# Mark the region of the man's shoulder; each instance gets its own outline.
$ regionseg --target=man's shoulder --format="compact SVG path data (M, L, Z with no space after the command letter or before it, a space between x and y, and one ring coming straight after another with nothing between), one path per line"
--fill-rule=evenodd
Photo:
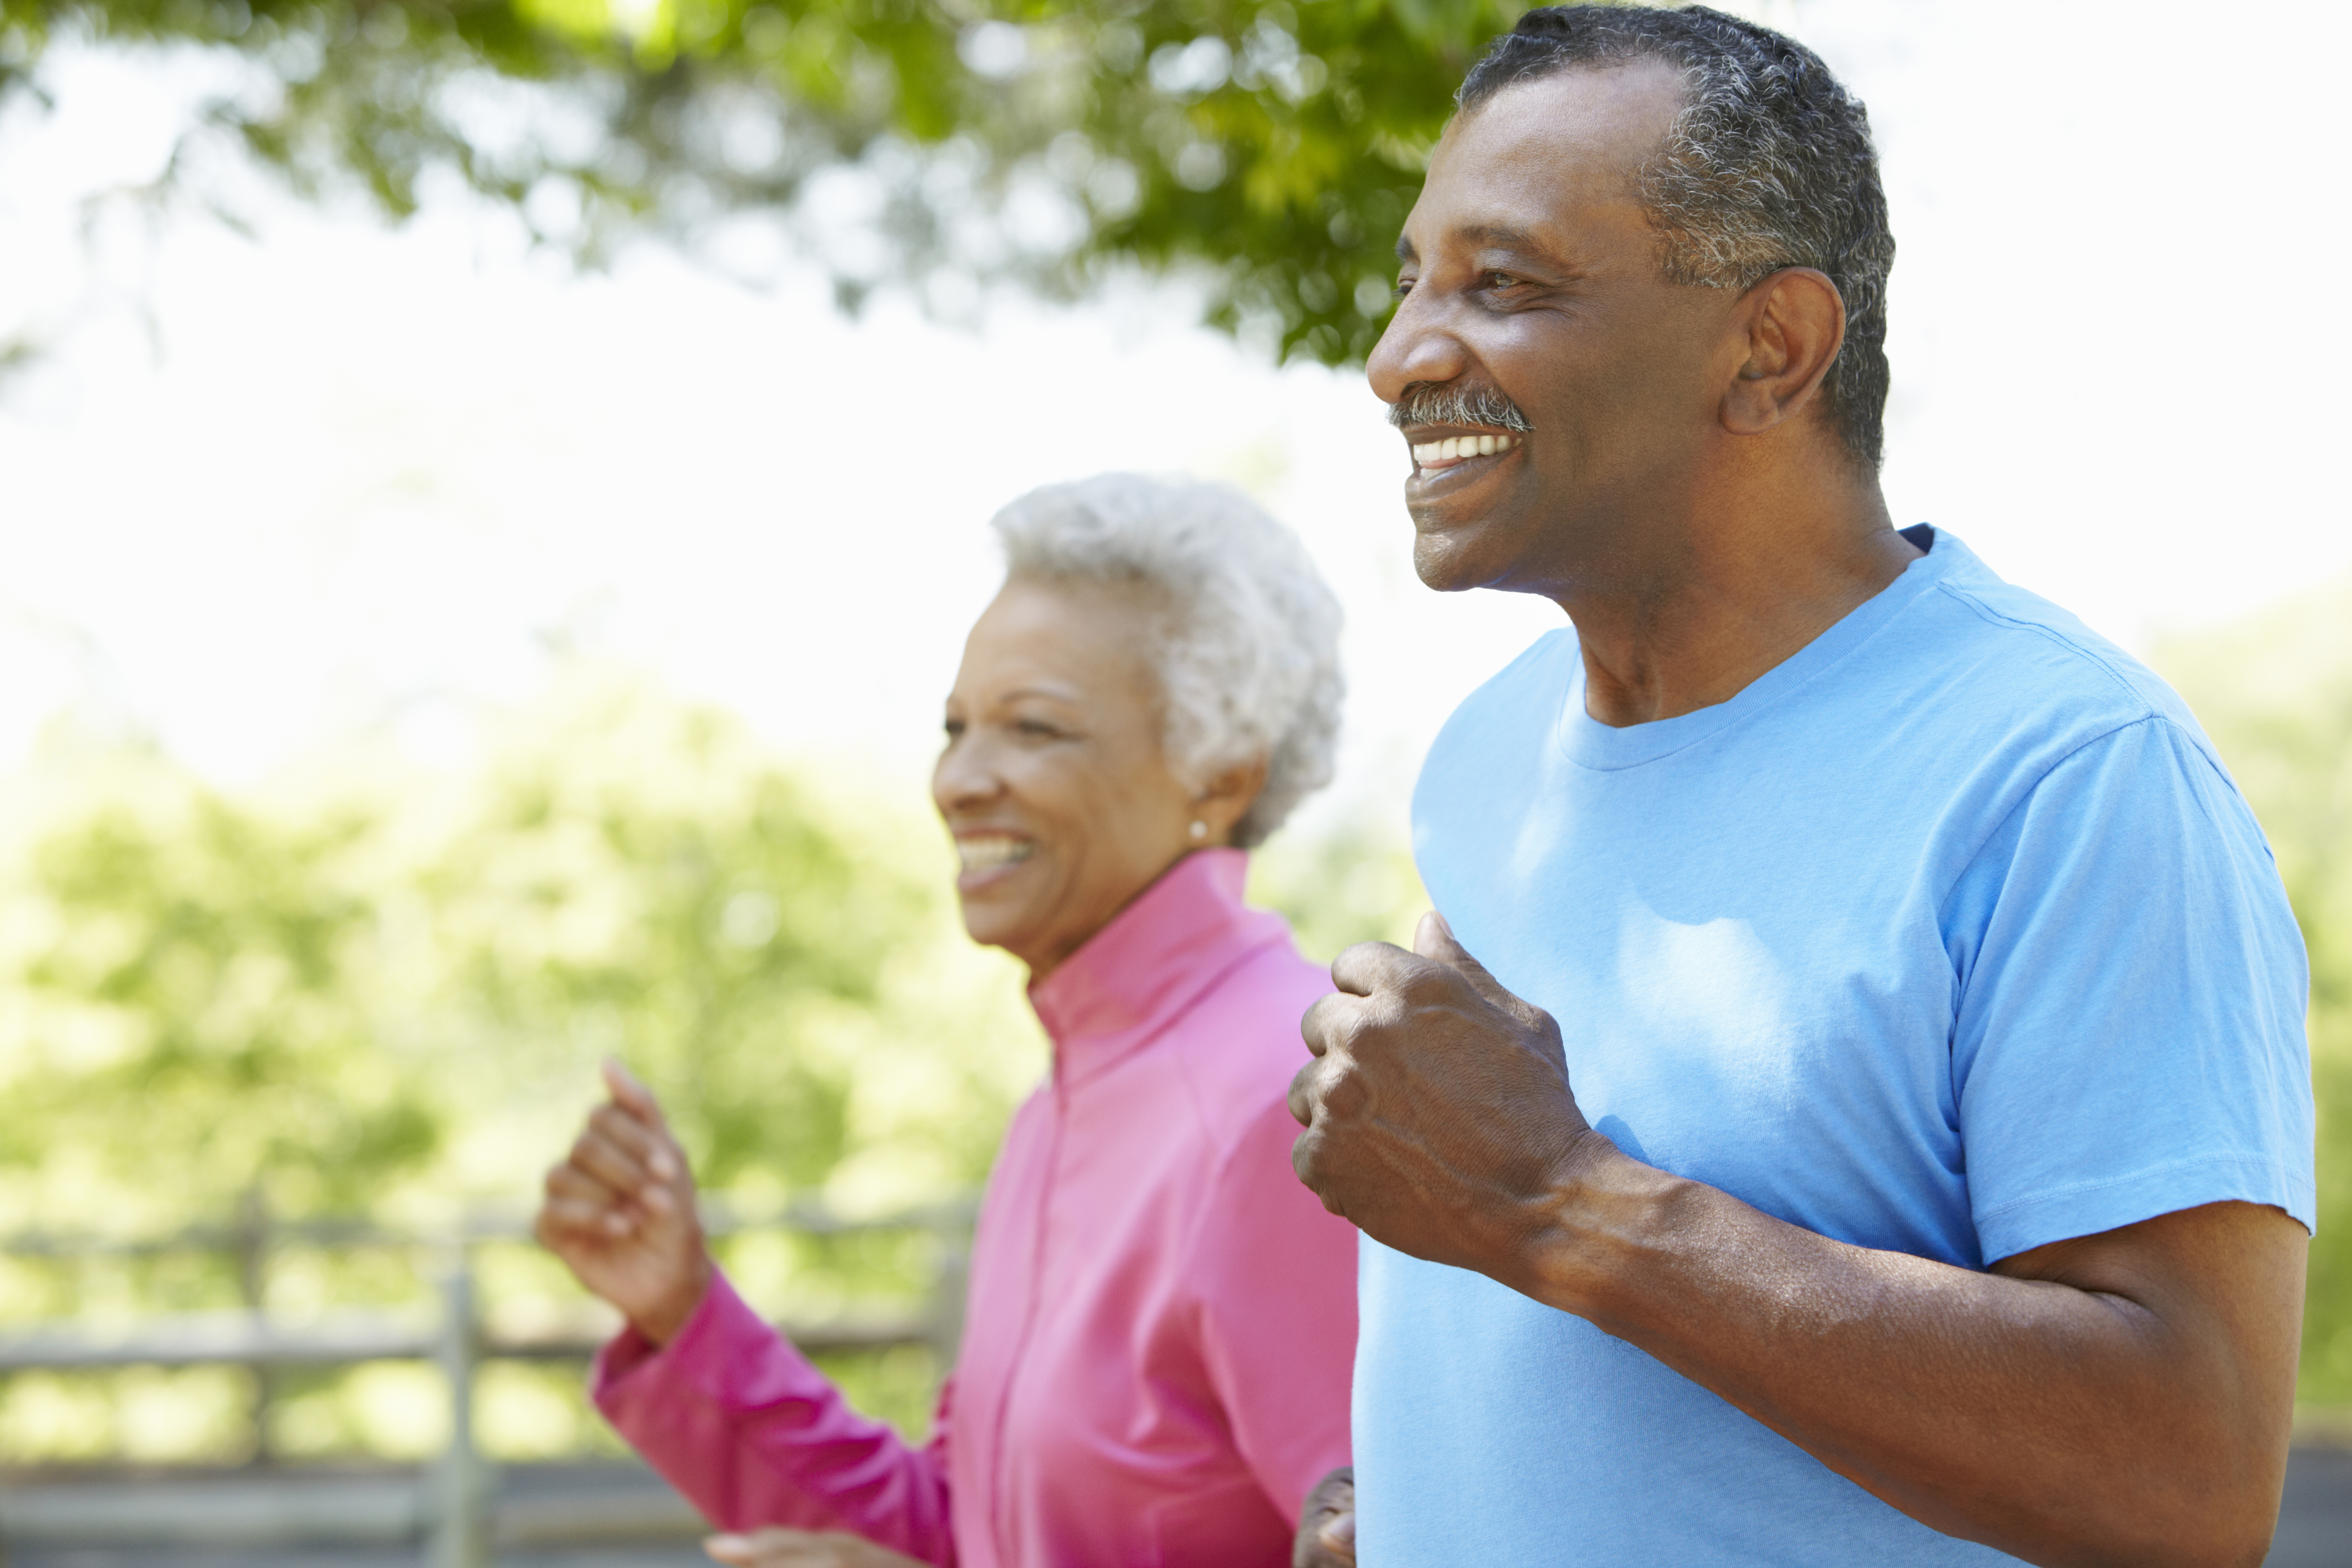
M2000 578L1970 556L1942 575L1922 600L1920 619L1929 657L1986 685L2000 705L2075 716L2087 726L2101 729L2153 718L2168 719L2194 731L2195 721L2177 693L2147 667L2060 605Z
M1940 777L1995 770L2023 785L2074 751L2133 726L2155 720L2226 776L2226 768L2185 703L2157 673L2061 606L2001 579L1953 536L1939 536L1935 554L1880 605L1866 608L1719 710L1720 719L1699 731L1705 744L1675 749L1680 756L1752 769L1896 768ZM1579 645L1572 628L1545 635L1463 700L1431 746L1416 794L1417 813L1474 800L1484 809L1556 773L1564 715L1580 685Z

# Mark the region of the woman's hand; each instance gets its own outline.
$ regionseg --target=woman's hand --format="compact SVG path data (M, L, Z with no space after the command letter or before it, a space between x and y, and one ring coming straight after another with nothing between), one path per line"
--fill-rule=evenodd
M837 1531L818 1532L771 1528L744 1534L721 1534L706 1539L705 1549L712 1558L733 1568L927 1568L919 1560L898 1553L852 1533Z
M1309 1494L1303 1506L1299 1529L1294 1543L1293 1568L1352 1568L1355 1562L1355 1496L1351 1467L1343 1467L1329 1473Z
M616 1060L608 1058L602 1068L611 1099L593 1111L565 1161L549 1170L534 1234L539 1241L563 1260L585 1288L620 1310L642 1335L660 1345L676 1336L699 1305L709 1285L710 1266L696 1211L691 1175L651 1093Z

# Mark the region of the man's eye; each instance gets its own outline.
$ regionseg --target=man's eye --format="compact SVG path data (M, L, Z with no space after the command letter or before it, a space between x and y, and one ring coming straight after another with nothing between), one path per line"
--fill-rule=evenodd
M1490 272L1486 275L1486 286L1492 289L1506 289L1517 285L1521 280L1513 275L1501 272Z
M1415 280L1410 278L1400 278L1391 289L1392 299L1402 300L1409 293Z
M1059 732L1055 726L1039 721L1024 720L1017 721L1013 726L1017 733L1029 738L1052 738Z
M967 727L961 720L949 720L944 721L943 728L946 737L950 741L960 738Z

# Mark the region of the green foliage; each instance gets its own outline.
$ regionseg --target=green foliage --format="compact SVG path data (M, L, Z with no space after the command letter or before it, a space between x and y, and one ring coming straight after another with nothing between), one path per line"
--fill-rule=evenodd
M885 956L928 935L941 901L898 857L878 858L832 822L808 792L715 714L672 710L639 696L562 720L498 768L418 882L424 908L450 957L443 1009L459 1036L475 1037L505 1063L514 1091L551 1089L603 1054L619 1055L656 1087L706 1184L733 1188L758 1175L786 1190L820 1186L848 1152L852 1062L840 1037L880 1006Z
M2302 927L2312 964L2310 1033L2318 1111L2319 1227L2311 1250L2299 1394L2306 1403L2339 1407L2352 1405L2352 585L2341 585L2216 633L2177 640L2160 651L2159 661L2207 727L2264 826Z
M1410 948L1419 918L1429 907L1409 849L1396 827L1360 816L1311 835L1279 834L1253 857L1249 890L1251 902L1279 910L1290 921L1300 952L1318 962L1328 963L1344 948L1364 941L1383 941Z
M533 710L501 716L499 745L478 766L436 777L360 753L271 789L223 794L147 751L56 749L11 795L19 843L0 857L0 1234L31 1229L143 1237L234 1220L251 1193L279 1220L355 1217L432 1228L474 1210L524 1214L596 1094L596 1060L624 1056L659 1092L704 1184L752 1212L805 1196L878 1211L962 1194L982 1179L1010 1108L1043 1065L1012 961L970 944L953 910L950 852L919 789L903 798L782 763L728 719L630 683L582 673ZM247 1438L238 1375L119 1373L0 1379L0 1455L14 1459L99 1453L234 1460ZM805 1317L922 1306L934 1263L928 1237L888 1232L811 1238L753 1233L719 1242L720 1256L763 1310ZM0 1257L0 1320L109 1320L239 1306L246 1287L226 1253L182 1250L97 1258ZM394 1365L282 1376L270 1430L279 1453L428 1452L440 1420L429 1370ZM272 1253L263 1299L286 1321L353 1306L431 1310L430 1258L382 1248L289 1241ZM508 1368L484 1384L485 1434L515 1456L610 1447L557 1375ZM486 1308L495 1321L572 1322L585 1303L558 1265L527 1245L476 1248ZM939 1371L925 1349L843 1363L849 1388L919 1430Z
M883 185L883 257L829 258L845 301L882 280L959 270L1068 292L1119 263L1205 275L1213 322L1276 326L1282 353L1339 364L1365 356L1388 310L1391 245L1467 63L1524 8L1507 0L659 0L638 5L562 0L0 0L0 93L35 82L41 52L58 35L86 35L110 45L190 43L238 54L253 65L256 85L213 106L207 120L307 193L354 179L391 215L413 211L427 170L449 168L475 189L520 207L541 233L593 258L623 229L648 224L689 233L730 212L794 209L814 175L853 163Z
M488 767L466 778L394 790L368 773L300 800L224 798L152 758L113 761L79 806L33 847L13 905L16 952L0 1062L14 1112L0 1131L0 1210L22 1224L71 1192L86 1222L111 1204L126 1229L223 1219L256 1187L278 1215L388 1213L468 1194L508 1194L563 1148L604 1054L625 1058L658 1089L708 1184L776 1194L820 1190L855 1157L903 1152L899 1198L954 1191L977 1180L1031 1047L1001 974L971 964L945 893L945 850L935 829L901 813L845 816L721 719L636 691L592 687L515 724L515 737ZM897 1060L898 1071L950 1087L876 1108L857 1087ZM948 994L926 989L947 949ZM968 1026L941 1026L944 1002Z
M339 815L297 826L278 823L181 779L165 777L143 805L114 800L42 844L34 860L31 889L44 934L22 969L22 1028L7 1088L13 1110L0 1137L0 1165L89 1173L94 1164L124 1188L222 1213L246 1187L273 1185L303 1207L351 1207L391 1179L419 1169L438 1146L444 1110L405 1062L373 1048L370 998L350 977L364 964L374 919L351 869L373 826L363 816Z

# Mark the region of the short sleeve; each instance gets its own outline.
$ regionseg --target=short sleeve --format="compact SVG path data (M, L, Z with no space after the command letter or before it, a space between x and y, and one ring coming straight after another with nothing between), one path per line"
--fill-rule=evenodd
M2095 739L2050 769L1975 856L1945 903L1944 931L1959 984L1951 1062L1971 1210L1986 1263L2053 1241L2097 1233L2205 1203L2237 1200L2280 1207L2309 1228L2315 1223L2314 1112L2305 1020L2308 979L2303 943L2270 853L2249 808L2216 762L2175 722L2156 716Z
M1329 1213L1295 1174L1289 1155L1298 1127L1278 1100L1255 1117L1216 1175L1189 1261L1202 1358L1239 1452L1278 1514L1294 1521L1310 1489L1332 1469L1350 1462L1349 1400L1357 1329L1357 1247L1355 1227Z

